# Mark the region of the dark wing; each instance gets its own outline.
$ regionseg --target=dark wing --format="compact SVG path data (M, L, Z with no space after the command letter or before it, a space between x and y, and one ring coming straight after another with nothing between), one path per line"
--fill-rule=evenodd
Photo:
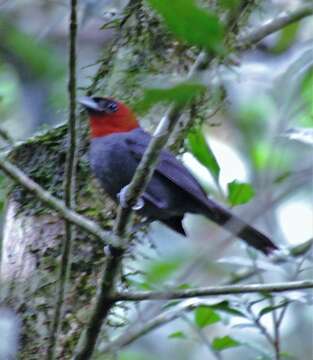
M197 181L188 170L176 157L164 149L160 154L158 163L155 172L171 181L173 183L185 191L200 202L208 206L209 199ZM151 139L150 135L141 129L139 129L132 133L134 135L126 139L129 152L137 159L135 160L140 161Z
M201 213L218 224L225 227L229 231L235 235L237 235L251 245L267 254L278 248L269 238L222 207L213 201L207 198L205 193L197 181L185 167L168 151L162 151L160 155L158 164L155 171L157 175L164 177L177 186L182 189L202 205L199 213ZM126 141L127 147L129 151L137 161L140 161L151 139L150 135L146 133L142 130L138 128ZM181 224L181 218L176 217L173 224L168 222L168 226L179 232ZM157 199L158 191L152 194L147 194L155 204ZM159 204L163 201L161 198Z

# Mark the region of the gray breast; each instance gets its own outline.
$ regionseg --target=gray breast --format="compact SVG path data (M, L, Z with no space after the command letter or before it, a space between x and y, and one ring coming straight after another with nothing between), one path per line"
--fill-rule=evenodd
M121 133L118 135L115 134L91 140L89 155L90 165L93 173L100 182L108 194L115 200L120 190L130 182L136 167L136 162L128 152L124 137Z

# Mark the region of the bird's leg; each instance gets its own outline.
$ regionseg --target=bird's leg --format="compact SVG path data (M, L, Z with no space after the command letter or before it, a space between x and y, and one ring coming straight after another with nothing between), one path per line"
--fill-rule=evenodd
M123 187L117 195L117 197L121 206L121 207L126 208L128 207L126 196L126 194L128 190L129 185ZM140 197L137 201L137 202L133 207L132 205L132 210L136 211L141 210L144 206L145 205L144 200Z

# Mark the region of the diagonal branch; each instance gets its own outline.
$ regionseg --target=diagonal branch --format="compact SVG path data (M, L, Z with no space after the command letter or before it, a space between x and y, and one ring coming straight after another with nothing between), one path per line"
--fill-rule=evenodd
M168 310L156 316L144 324L136 325L132 326L129 330L116 339L109 343L108 343L101 348L100 352L105 353L114 352L121 349L121 348L130 344L137 340L148 333L180 317L185 313L194 309L201 306L208 306L211 304L207 301L198 299L188 299L179 304L173 309Z
M6 175L19 184L39 199L44 204L49 208L54 210L62 217L66 220L74 224L83 230L96 237L105 244L110 244L111 242L109 234L101 228L98 224L91 220L81 215L65 206L64 202L55 197L45 190L37 183L35 182L29 177L21 170L10 162L2 157L0 157L0 168Z
M270 21L252 30L248 33L239 35L237 39L237 43L235 46L236 50L244 50L249 47L256 44L267 36L282 29L283 28L295 22L300 20L305 17L313 15L313 5L306 4L294 10L284 14L279 15Z
M69 80L68 84L69 100L68 138L69 144L66 157L64 189L65 199L65 205L70 209L75 208L76 177L77 165L77 132L76 109L76 50L77 28L77 0L71 0L69 39ZM57 285L57 296L54 315L48 343L48 349L47 360L53 360L56 356L56 343L60 330L62 313L65 295L71 268L72 245L74 240L74 230L71 222L65 220L65 237L63 242L60 268L59 281Z

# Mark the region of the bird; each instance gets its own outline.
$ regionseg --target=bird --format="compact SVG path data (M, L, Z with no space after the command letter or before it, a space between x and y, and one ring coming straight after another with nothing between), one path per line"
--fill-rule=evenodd
M209 197L189 170L169 151L164 149L160 153L153 175L140 199L140 206L136 206L136 211L150 222L157 220L181 235L187 236L182 222L185 214L189 213L202 215L225 229L232 234L242 239L249 245L262 252L266 255L270 255L278 248L270 238ZM92 172L105 191L115 202L119 203L123 200L122 196L131 181L139 163L148 146L152 136L141 127L134 112L123 102L110 97L92 96L80 97L79 102L88 113L90 132L89 161Z

